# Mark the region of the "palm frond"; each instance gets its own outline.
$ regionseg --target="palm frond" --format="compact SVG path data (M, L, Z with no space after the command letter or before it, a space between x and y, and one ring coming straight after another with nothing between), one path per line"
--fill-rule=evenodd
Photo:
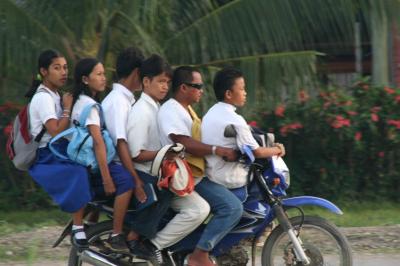
M269 1L255 0L235 0L214 10L188 25L182 30L177 32L164 43L163 48L176 65L188 62L194 64L224 58L294 50L303 50L306 43L310 48L319 39L337 40L335 42L350 42L353 30L352 23L354 16L352 1L344 0L329 1L313 0L292 1L288 0L273 0Z

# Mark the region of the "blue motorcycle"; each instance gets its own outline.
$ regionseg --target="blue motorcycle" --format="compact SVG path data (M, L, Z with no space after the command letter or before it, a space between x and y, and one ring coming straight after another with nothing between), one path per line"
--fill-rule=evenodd
M246 266L249 260L248 252L250 252L252 260L252 265L273 266L281 265L285 266L306 265L317 266L332 265L352 266L352 260L351 248L345 237L334 224L320 217L306 215L300 206L319 206L339 215L344 214L336 205L325 199L310 196L286 197L286 191L290 184L290 173L282 158L276 157L265 159L255 159L251 150L247 147L242 147L243 156L241 160L248 168L248 184L246 188L232 191L243 200L244 213L238 225L222 239L212 252L213 259L219 266ZM84 265L88 263L92 265L149 265L150 262L137 259L128 254L121 254L111 251L103 244L112 230L112 209L101 201L90 203L88 211L93 210L99 210L106 213L110 219L88 227L86 232L90 245L90 249L80 252L72 247L70 253L69 262L70 266ZM192 233L176 244L163 251L168 266L185 266L186 256L193 251L200 236L203 228L201 226ZM256 254L260 239L264 236L266 231L270 231L261 248L261 261L256 261ZM261 134L261 142L266 146L271 145L273 136ZM224 136L229 137L235 137L235 128L226 128ZM68 226L55 244L55 247L69 232ZM297 211L299 215L292 217L287 216L289 209L292 213Z

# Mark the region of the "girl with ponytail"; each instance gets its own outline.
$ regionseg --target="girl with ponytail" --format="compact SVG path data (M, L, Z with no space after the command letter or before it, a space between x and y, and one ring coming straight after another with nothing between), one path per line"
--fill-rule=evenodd
M38 60L38 71L37 78L33 80L31 87L25 96L31 99L29 107L29 114L31 134L35 137L44 130L46 131L40 141L36 162L29 168L29 173L33 178L51 197L60 207L64 211L72 213L73 221L73 228L71 242L79 249L87 248L88 244L86 238L83 228L83 216L85 207L92 197L90 190L88 175L86 168L69 160L63 160L58 158L52 153L48 147L50 139L70 126L70 117L73 99L71 94L67 93L62 96L62 101L58 90L65 85L68 75L68 67L65 57L58 52L53 50L46 50L41 53ZM65 153L68 141L64 140L54 145L58 151Z

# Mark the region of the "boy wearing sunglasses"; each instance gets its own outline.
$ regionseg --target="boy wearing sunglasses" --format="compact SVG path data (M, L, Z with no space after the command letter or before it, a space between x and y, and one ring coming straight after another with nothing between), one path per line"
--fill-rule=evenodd
M228 232L238 223L243 211L242 204L235 195L223 186L209 180L205 175L205 165L204 156L213 154L228 160L232 161L236 159L236 153L233 149L210 145L205 144L201 142L201 121L190 105L200 102L204 87L200 71L186 65L175 69L172 80L172 91L173 97L163 104L158 113L158 121L161 143L164 145L175 143L182 143L186 148L186 157L189 164L195 177L196 181L195 191L203 198L207 201L210 206L213 216L207 224L195 249L189 257L188 265L198 265L207 266L214 265L208 257L209 253Z

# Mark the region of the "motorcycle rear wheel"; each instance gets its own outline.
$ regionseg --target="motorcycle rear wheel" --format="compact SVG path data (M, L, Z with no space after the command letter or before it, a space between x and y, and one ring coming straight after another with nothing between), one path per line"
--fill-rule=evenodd
M112 232L113 224L112 220L108 220L88 227L89 228L85 231L89 244L89 248L94 250L105 255L105 256L109 256L119 265L124 266L147 266L151 264L144 262L130 262L129 256L118 254L111 254L113 253L107 250L103 243L108 237L111 232ZM68 266L85 266L90 264L82 263L79 256L76 248L72 246L70 252L68 263Z
M300 237L306 254L311 261L310 266L335 265L346 266L352 266L352 257L350 245L347 240L335 225L323 218L311 216L305 216L301 229L300 226L301 217L296 217L290 218L291 224L298 231L300 229ZM303 265L303 263L297 261L293 247L287 233L283 229L280 224L273 230L271 234L265 242L262 251L261 262L262 266L294 266Z

